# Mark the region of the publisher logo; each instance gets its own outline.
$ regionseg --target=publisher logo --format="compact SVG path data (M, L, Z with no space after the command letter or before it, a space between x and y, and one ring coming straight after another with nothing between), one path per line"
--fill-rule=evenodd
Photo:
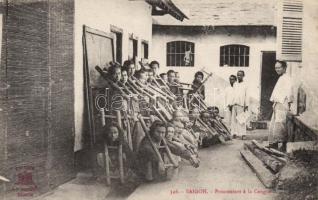
M30 166L22 166L20 167L16 167L16 174L17 176L15 184L17 186L18 192L17 190L17 195L21 197L33 196L37 188L37 187L33 179L33 175L34 167Z

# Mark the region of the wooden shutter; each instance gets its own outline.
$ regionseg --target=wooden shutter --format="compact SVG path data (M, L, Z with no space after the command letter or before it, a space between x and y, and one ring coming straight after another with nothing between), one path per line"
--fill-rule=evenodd
M302 40L303 18L303 5L302 0L282 0L280 5L278 9L278 22L277 33L278 55L278 59L289 61L296 61L301 62L302 58Z

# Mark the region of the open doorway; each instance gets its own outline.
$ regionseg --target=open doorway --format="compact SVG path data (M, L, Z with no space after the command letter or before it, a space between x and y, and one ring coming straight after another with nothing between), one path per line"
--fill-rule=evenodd
M270 97L277 81L279 76L277 74L274 67L276 59L276 52L272 51L263 51L262 53L261 78L261 99L260 116L260 120L270 120L270 119L272 112L272 102L270 102Z

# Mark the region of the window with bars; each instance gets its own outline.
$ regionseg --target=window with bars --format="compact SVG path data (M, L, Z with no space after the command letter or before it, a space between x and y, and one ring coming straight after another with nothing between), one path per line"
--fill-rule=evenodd
M195 50L195 46L194 43L185 41L173 41L167 43L167 66L168 66L189 67L194 66Z
M248 67L249 65L249 52L250 50L248 46L242 45L225 45L220 47L220 65L221 67L225 66L234 67Z

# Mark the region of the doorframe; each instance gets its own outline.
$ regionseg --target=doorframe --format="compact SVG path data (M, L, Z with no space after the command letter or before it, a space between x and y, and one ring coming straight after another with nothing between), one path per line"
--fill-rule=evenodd
M277 55L277 51L273 50L262 50L260 56L260 73L259 88L259 107L258 120L260 120L261 113L261 109L262 93L262 73L263 65L262 67L263 59L263 54L266 53L275 53L275 55Z

